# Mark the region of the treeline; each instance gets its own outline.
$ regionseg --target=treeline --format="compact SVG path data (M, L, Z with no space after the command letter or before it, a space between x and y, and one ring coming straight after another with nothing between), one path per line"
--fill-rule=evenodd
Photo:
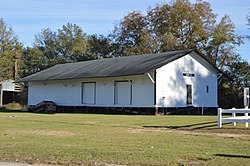
M235 26L228 15L223 16L220 21L217 21L217 16L212 10L209 2L198 1L192 5L188 0L177 0L161 5L157 5L153 8L149 9L145 15L138 11L134 11L129 13L116 24L112 33L106 36L94 34L95 35L87 35L80 26L70 23L66 24L55 32L48 28L42 30L35 38L33 46L25 47L19 42L12 29L6 25L2 18L0 21L0 36L1 40L0 47L0 55L1 59L0 68L0 78L11 78L13 74L13 65L17 64L19 77L23 77L47 68L59 63L68 63L94 59L121 56L127 56L139 54L164 52L173 50L194 49L203 55L213 64L223 71L235 81L229 82L223 82L220 87L219 96L220 99L219 104L225 106L242 106L242 87L249 86L250 76L250 66L237 52L236 48L243 43L243 37L235 33ZM249 17L247 17L248 23L250 23Z

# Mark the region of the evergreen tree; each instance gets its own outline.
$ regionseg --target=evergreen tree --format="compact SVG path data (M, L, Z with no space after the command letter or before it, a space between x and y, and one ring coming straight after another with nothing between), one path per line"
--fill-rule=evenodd
M12 28L7 26L3 19L0 19L0 72L0 80L3 79L8 79L16 77L16 74L21 62L20 60L21 58L22 46L17 37L14 33L12 29Z

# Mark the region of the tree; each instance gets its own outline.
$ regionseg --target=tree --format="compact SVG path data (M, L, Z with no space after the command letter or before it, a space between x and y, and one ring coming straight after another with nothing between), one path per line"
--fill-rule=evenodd
M115 30L111 36L113 37L114 43L117 47L116 53L120 56L125 56L129 55L142 54L155 52L156 48L156 42L153 37L150 33L148 29L148 23L146 19L140 12L135 12L135 11L130 13L126 16L115 26Z
M37 35L35 35L35 39L34 46L33 45L34 50L40 50L43 54L42 56L40 52L37 57L40 57L40 59L35 59L39 61L40 61L41 66L45 66L42 68L46 68L54 65L60 62L63 58L60 56L59 51L59 41L57 35L57 33L48 28L45 29L43 29L42 32ZM32 50L26 49L29 50L27 53ZM36 53L35 51L34 53ZM36 56L35 54L34 56Z
M219 98L219 105L223 105L223 106L228 108L237 107L243 107L243 87L245 87L249 86L250 80L250 67L249 63L243 60L239 57L239 61L235 61L229 65L229 70L227 70L231 72L225 72L234 80L230 82L224 82L219 88Z
M47 68L59 63L63 63L76 62L96 58L91 55L87 53L87 37L81 28L75 24L68 23L67 25L62 25L62 29L58 29L57 32L53 32L50 28L43 29L39 34L35 36L35 41L33 47L28 47L24 49L23 54L23 61L24 63L22 67L22 76L26 76Z
M225 59L228 58L233 58L234 60L225 61L227 68L225 71L234 81L232 82L226 82L219 87L219 91L224 93L219 93L219 104L225 106L229 108L236 107L243 107L243 87L249 87L250 85L250 64L244 60L238 55L232 56L227 55L229 54L225 54ZM224 28L227 26L219 28L221 29L218 32L218 37L219 35L222 41L226 37L224 36L229 36L230 38L230 35L226 35L222 32L226 29L231 29L229 28ZM249 27L250 23L250 18L248 15L247 17L247 24ZM249 38L249 35L245 37Z
M62 29L58 29L58 33L57 37L59 44L59 49L58 54L63 58L65 62L70 61L74 62L86 60L91 59L93 59L93 57L90 57L86 56L87 46L87 39L86 35L83 31L81 27L80 27L75 24L68 23L67 25L63 25Z
M181 49L192 48L197 49L197 43L206 39L207 39L211 30L211 24L213 24L215 16L211 11L210 5L208 3L199 1L195 4L191 4L188 0L176 0L178 1L173 1L169 4L164 4L160 7L159 5L152 9L148 11L147 17L150 23L151 32L155 34L159 42L159 51L162 52L173 50L177 50Z
M21 77L24 77L40 71L44 69L48 68L49 65L47 65L47 57L46 59L43 51L42 51L37 47L27 47L23 49L22 63L23 62L20 73L21 73Z
M11 27L8 27L5 23L3 19L0 19L0 64L0 79L6 79L13 78L14 76L14 80L16 78L16 74L19 67L21 56L22 46L17 37L14 33Z
M236 46L237 46L243 43L242 37L236 34L234 30L235 28L229 16L225 15L218 24L216 20L216 14L213 13L210 5L208 2L198 1L192 5L188 0L175 0L168 4L158 5L154 8L149 10L146 16L144 16L139 12L131 12L120 21L118 25L116 25L113 34L113 40L116 45L116 53L122 56L125 55L129 55L168 51L186 49L194 49L206 56L208 60L222 70L226 70L230 63L237 60Z
M234 30L235 28L229 16L225 15L218 24L216 20L216 15L212 11L210 4L202 1L198 1L192 5L188 0L177 0L172 2L169 4L165 4L161 6L157 6L149 11L147 16L150 24L149 24L151 31L156 37L159 44L159 52L161 52L191 48L196 50L206 56L208 60L219 68L223 70L227 68L227 63L230 63L230 61L237 61L236 46L237 46L243 43L242 37L236 34Z
M45 29L43 29L41 33L35 36L35 40L34 47L36 47L42 51L44 52L45 58L47 58L49 64L52 65L58 63L75 62L89 59L93 59L91 57L87 57L86 55L87 45L87 39L86 35L81 28L75 24L68 23L67 25L62 25L62 29L58 29L57 32L52 32L49 28Z
M90 57L103 58L107 58L112 56L113 46L111 43L111 39L102 35L97 35L96 34L88 36L87 45L88 55L92 56Z
M42 30L42 32L37 35L35 35L35 41L33 47L27 47L23 49L23 53L22 60L23 63L20 72L21 72L21 76L24 77L29 75L40 71L50 67L63 61L63 58L59 56L59 51L58 53L59 48L59 44L56 32L53 32L51 29L47 28Z
M199 49L203 54L207 56L210 61L219 68L225 70L227 69L229 64L231 64L231 63L239 60L238 56L239 56L236 51L236 46L238 46L243 43L242 37L236 34L235 33L235 27L231 20L229 16L225 15L218 24L215 24L212 30L211 34L208 39L208 41L204 47L200 47Z

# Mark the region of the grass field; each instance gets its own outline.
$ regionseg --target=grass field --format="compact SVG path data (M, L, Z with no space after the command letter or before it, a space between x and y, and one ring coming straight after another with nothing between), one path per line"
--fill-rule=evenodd
M22 113L17 111L15 112L0 112L0 161L13 161L31 163L38 163L70 165L104 165L108 164L123 165L249 165L250 161L250 129L244 127L244 124L239 124L235 127L230 124L223 125L222 129L217 128L217 116L142 116L79 114L42 114Z

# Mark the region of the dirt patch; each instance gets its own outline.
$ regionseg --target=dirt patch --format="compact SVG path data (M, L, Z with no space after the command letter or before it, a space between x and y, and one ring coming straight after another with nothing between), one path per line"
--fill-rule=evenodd
M0 160L0 166L54 166L54 165L36 164L24 163L10 162L1 162Z
M136 134L144 133L146 131L142 129L132 129L128 131L129 133Z
M187 165L198 166L202 166L200 165L204 166L209 165L206 161L211 160L210 158L191 158L189 159L181 159L177 162L181 165Z
M59 137L68 137L76 135L75 133L67 131L59 130L32 130L34 131L26 130L14 130L16 131L10 130L12 131L8 131L7 130L6 135L37 135L42 136Z
M249 135L245 134L239 134L223 133L218 133L212 132L214 133L208 132L200 132L190 131L180 130L176 130L178 131L174 131L176 132L188 135L195 135L200 136L198 135L205 136L209 136L218 137L222 137L237 138L243 138L241 137L249 138Z
M32 134L44 136L57 136L62 137L71 136L75 135L75 133L67 131L59 131L51 130L53 131L39 130L34 130L36 131L31 131Z
M224 133L206 132L201 132L185 130L176 129L158 128L135 128L131 129L128 129L127 132L134 134L138 134L148 132L153 132L170 133L181 134L186 135L203 136L220 137L238 138L241 138L250 139L249 135L245 134L238 134Z
M41 158L39 159L35 157L21 157L5 156L6 157L1 156L0 158L1 162L5 165L12 166L65 166L65 165L59 162L58 164L57 161L53 161L52 159L52 162L49 160L45 158ZM7 164L4 164L5 163Z

